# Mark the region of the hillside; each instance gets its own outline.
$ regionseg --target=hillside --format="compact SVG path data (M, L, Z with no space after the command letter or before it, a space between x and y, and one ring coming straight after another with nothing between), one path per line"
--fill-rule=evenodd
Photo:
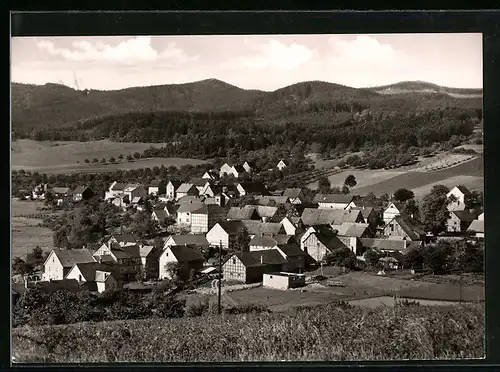
M457 98L473 98L482 97L482 89L453 88L441 86L427 82L417 81L405 81L389 85L367 88L367 90L375 93L392 95L395 94L416 93L429 94L442 94Z
M309 120L327 123L339 121L337 115L345 119L346 113L352 114L367 109L377 112L403 112L451 107L459 107L481 109L482 101L480 96L458 99L449 94L466 94L461 90L436 86L434 94L414 94L423 90L414 88L429 83L407 82L385 87L360 89L319 81L304 82L295 84L270 92L243 89L215 79L208 79L192 83L130 88L112 91L78 91L63 85L55 84L46 84L41 86L12 83L12 126L14 131L24 137L29 136L35 128L55 128L71 126L80 121L115 114L135 112L170 111L199 112L219 112L223 111L246 112L270 120L281 120L284 116L294 121L302 121L304 115ZM382 94L391 88L393 94Z

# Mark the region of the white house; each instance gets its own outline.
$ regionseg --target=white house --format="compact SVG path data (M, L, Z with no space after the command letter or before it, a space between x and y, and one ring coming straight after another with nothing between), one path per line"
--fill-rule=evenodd
M53 249L48 256L43 265L44 267L44 272L42 276L43 280L47 281L52 280L63 280L73 266L78 263L84 263L95 262L95 260L87 249L75 249L69 250Z
M127 185L123 193L128 196L128 200L130 201L134 200L135 197L146 198L147 196L147 190L142 186L138 184L130 184L128 185Z
M238 233L245 228L243 224L239 221L223 221L215 224L206 235L206 239L211 246L217 246L217 247L221 244L224 249L232 248L235 241L236 241Z
M461 185L457 185L450 190L447 194L447 198L453 197L456 200L448 204L448 210L452 211L455 210L464 210L467 208L466 203L466 198L472 194L465 186Z
M319 205L318 209L346 209L348 205L352 202L353 196L344 194L317 194L313 201Z
M287 168L287 164L282 160L279 160L281 161L277 164L277 168L281 171L286 168Z
M244 170L248 173L252 173L255 169L255 162L245 161L243 165Z
M245 173L246 171L244 167L240 165L231 166L227 163L226 163L221 166L220 171L220 178L227 176L233 175L236 178L238 178L240 174Z
M109 189L105 192L105 200L114 199L123 193L127 185L123 183L119 183L115 181L110 185Z
M148 194L151 195L160 195L165 194L166 190L166 186L164 181L162 180L152 180L148 188Z
M167 249L169 247L177 245L186 245L195 246L199 249L205 249L209 247L209 244L205 235L203 234L190 234L186 235L172 235L167 238L164 243L163 250Z
M159 279L171 278L168 268L168 263L175 263L179 265L179 270L185 274L192 270L201 270L203 267L204 257L196 247L185 245L178 246L171 246L164 250L159 259Z
M36 200L44 200L45 198L45 194L48 188L48 185L46 184L40 184L36 186L35 186L32 192L32 198Z
M302 204L305 199L304 193L303 193L302 189L298 188L287 188L282 195L289 198L290 203L295 204Z
M175 180L171 180L167 183L166 188L166 196L168 200L176 200L176 191L178 188L182 183L181 181Z
M186 196L199 196L199 192L198 188L194 185L190 183L182 183L177 189L175 193L176 200L178 200Z
M118 287L118 282L109 268L96 262L92 262L88 263L79 263L74 265L70 270L64 279L76 279L80 284L85 283L90 291L96 291L100 293L112 288Z
M480 214L477 219L480 220L484 220L484 212Z
M393 218L398 216L402 214L403 208L403 204L396 202L391 202L383 212L383 216L384 224L388 224Z

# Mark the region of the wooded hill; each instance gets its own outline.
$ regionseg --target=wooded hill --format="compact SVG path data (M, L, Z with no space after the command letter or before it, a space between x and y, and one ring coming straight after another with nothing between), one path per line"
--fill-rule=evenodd
M386 90L392 86L360 89L319 81L302 82L271 92L255 90L246 90L215 79L209 79L191 83L129 88L120 90L109 91L89 90L79 91L66 86L52 83L40 86L12 83L12 125L14 137L32 137L33 130L60 128L66 131L84 123L103 121L110 116L134 112L139 113L164 111L217 113L224 112L232 112L235 117L246 117L251 120L264 121L270 124L283 122L325 124L338 123L367 111L373 114L391 115L450 108L482 110L482 90L455 89L435 86L431 84L418 82L405 82L393 85L394 94L383 94L378 92ZM458 94L469 98L456 98Z

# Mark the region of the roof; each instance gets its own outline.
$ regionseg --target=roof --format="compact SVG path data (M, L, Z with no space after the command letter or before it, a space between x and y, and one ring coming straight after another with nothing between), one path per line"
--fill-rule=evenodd
M405 244L406 244L407 249L412 247L410 246L420 245L420 242L415 243L409 242L405 242L404 240L394 239L367 238L366 238L361 238L360 241L363 247L368 248L380 250L395 251L401 251L405 250Z
M113 273L107 271L103 271L97 270L95 274L95 282L104 282L111 276L113 276Z
M197 209L192 211L193 214L211 214L209 215L218 214L223 214L225 211L225 209L216 204L209 204L201 203L201 206Z
M474 220L470 225L466 231L479 233L484 233L484 220Z
M282 251L287 257L291 257L304 256L305 252L301 250L299 246L297 245L279 245L278 249Z
M163 221L164 220L168 217L166 211L163 209L156 209L151 213L154 213L158 219Z
M117 242L122 243L135 243L137 242L137 238L134 235L130 234L113 234L109 239L114 238Z
M203 198L193 195L185 195L177 200L177 204L191 203L194 202L202 202Z
M399 210L397 211L402 211L404 208L404 203L399 203L401 202L392 201L394 202L389 202L389 203L385 209L386 210L392 205L393 205Z
M191 213L199 209L203 206L205 206L205 204L204 203L200 201L195 201L197 202L189 202L180 204L178 210L177 208L177 213Z
M70 268L74 265L78 263L82 263L95 262L93 258L91 253L86 249L78 249L64 250L55 248L52 252L57 256L61 263L64 268Z
M257 194L266 195L268 192L266 186L261 182L242 182L238 185L244 189L246 193Z
M277 249L272 249L270 250L255 251L249 252L250 251L240 252L236 253L234 256L238 257L245 267L260 267L272 265L280 265L288 263L279 252Z
M328 249L332 251L333 250L340 248L346 247L346 246L337 236L334 231L323 229L321 230L311 234L310 236L315 235L320 242ZM309 239L309 237L305 240Z
M302 189L298 188L288 188L283 192L283 196L286 196L290 198L295 198L299 197L302 192Z
M259 205L260 206L256 206L256 211L259 216L259 217L263 218L264 217L270 218L274 216L277 212L278 211L278 207L267 206L263 206Z
M78 186L73 192L76 194L80 194L84 192L84 191L88 189L88 187L86 186Z
M233 168L239 173L244 172L246 171L244 167L242 165L238 164L236 165L234 165Z
M454 211L450 211L450 215L452 214L456 215L459 220L462 221L467 221L467 222L475 220L475 215L467 210L452 210Z
M53 193L58 194L67 194L71 192L70 188L66 187L53 187L52 189Z
M170 246L169 248L179 262L204 261L204 257L198 250L195 246L183 245L176 245L174 246Z
M182 183L182 181L173 179L172 179L168 181L167 184L171 183L174 187L176 190Z
M241 222L245 227L250 235L259 235L264 234L271 235L275 235L279 234L283 227L282 227L281 223L265 223L260 221L246 220L241 220Z
M195 186L193 184L189 183L183 183L177 188L176 192L179 193L186 193Z
M77 266L85 281L95 281L96 279L96 273L97 271L104 272L111 272L109 266L108 268L105 264L101 264L97 262L91 262L89 263L82 263L76 264L73 266Z
M168 239L172 238L174 245L198 245L196 246L202 245L206 245L208 246L209 244L204 234L191 234L187 235L171 235Z
M124 189L128 186L126 184L122 183L117 183L111 187L111 190L116 191L121 191L126 190Z
M353 200L353 201L356 206L356 207L364 209L364 208L368 208L375 209L379 208L379 206L377 202L373 200L363 199L355 199L357 200Z
M260 205L269 205L271 201L273 201L277 204L284 204L290 201L288 196L256 196L255 198Z
M165 207L167 210L169 214L176 214L179 207L179 205L177 205L167 204Z
M34 283L34 288L51 292L54 292L58 290L80 291L80 286L77 280L73 279L65 279L61 280L42 281Z
M338 231L338 235L342 236L357 237L359 238L363 236L368 228L369 228L369 224L365 223L357 223L345 222L339 225L332 225L332 229L336 230Z
M234 220L232 221L226 221L218 222L218 223L225 232L229 234L236 234L241 230L245 228L245 225L241 222L243 221Z
M408 236L413 240L418 240L421 236L426 234L424 228L423 224L413 218L406 216L401 215L393 218L401 227Z
M458 186L454 186L458 189L465 195L470 195L471 193L470 191L466 186L462 185L456 185Z
M127 184L125 188L125 192L130 192L140 187L144 187L142 185L138 184Z
M140 246L139 250L140 256L141 257L148 257L150 254L155 252L154 246Z
M266 235L260 236L262 235L255 235L253 239L250 241L249 245L252 246L256 246L273 247L277 246L286 245L291 241L292 236L279 234L278 235L270 236Z
M190 178L189 184L199 187L205 186L207 183L211 183L210 182L208 179L204 178L192 178L191 180Z
M139 245L127 245L122 247L120 246L113 245L111 248L111 252L118 258L122 258L141 257L140 253L140 249Z
M245 164L252 168L255 168L256 164L255 161L245 161L244 166Z
M160 180L155 179L150 182L149 187L159 187L163 182L164 181Z
M353 200L353 196L352 195L342 194L316 194L314 198L314 202L319 203L343 203L347 204L351 202Z
M320 225L327 224L341 224L344 222L356 222L358 219L361 212L358 210L329 209L305 208L302 214L301 219L304 224L308 226Z
M143 197L137 196L133 198L131 202L131 204L137 204L141 202L142 198Z
M228 212L226 217L227 219L236 220L250 220L256 211L256 206L250 205L246 205L248 206L240 207L231 207Z

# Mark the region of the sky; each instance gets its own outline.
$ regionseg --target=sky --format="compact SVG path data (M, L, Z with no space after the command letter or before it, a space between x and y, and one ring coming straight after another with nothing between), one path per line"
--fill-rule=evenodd
M425 81L444 86L462 88L482 88L482 34L403 34L349 35L340 34L322 35L255 35L221 36L140 36L76 37L11 37L11 81L30 84L61 83L74 88L108 90L139 86L186 83L211 78L215 78L245 89L275 90L302 81L320 80L359 88L390 84L402 81Z

